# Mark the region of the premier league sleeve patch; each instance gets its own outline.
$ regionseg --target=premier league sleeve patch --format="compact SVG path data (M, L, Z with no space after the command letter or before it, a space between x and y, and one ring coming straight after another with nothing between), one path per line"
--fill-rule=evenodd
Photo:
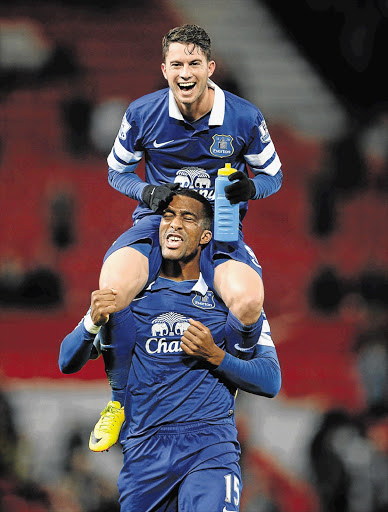
M192 302L195 306L206 310L215 308L214 295L212 291L207 291L205 295L203 296L197 292L196 293L192 301Z
M211 138L213 138L213 143L210 148L210 153L214 156L224 158L231 156L235 152L232 143L233 137L229 135L215 135Z
M119 136L120 139L125 140L126 140L127 133L131 127L130 123L128 123L128 122L125 115L124 114L122 121L118 136Z
M265 121L263 120L259 127L260 137L261 142L264 144L270 141L271 140L269 132Z

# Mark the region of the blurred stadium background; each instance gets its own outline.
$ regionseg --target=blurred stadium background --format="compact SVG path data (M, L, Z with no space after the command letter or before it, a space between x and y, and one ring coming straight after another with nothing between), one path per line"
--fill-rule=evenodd
M100 359L75 376L63 376L56 365L60 342L86 312L92 290L96 288L101 261L109 244L130 225L134 203L108 186L106 159L129 101L165 85L160 70L162 37L171 27L187 22L201 24L212 37L217 66L214 81L257 104L264 114L283 165L285 178L282 190L273 197L251 204L245 223L246 241L253 247L263 267L266 293L265 306L282 366L283 388L277 399L269 400L241 393L238 398L238 420L243 453L244 490L241 512L382 512L388 504L388 450L387 233L387 172L388 138L386 55L388 6L386 1L352 2L328 0L302 0L293 3L264 0L203 1L185 2L181 0L3 1L0 6L0 358L0 512L100 512L117 510L116 481L121 464L120 448L115 447L107 454L92 454L87 448L89 432L110 395Z

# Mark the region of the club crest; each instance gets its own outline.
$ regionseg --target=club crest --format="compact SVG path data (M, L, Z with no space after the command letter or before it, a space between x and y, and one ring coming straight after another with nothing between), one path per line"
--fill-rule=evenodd
M214 297L214 295L212 291L207 291L205 295L203 296L199 294L197 291L192 301L195 306L206 310L215 308Z
M211 138L213 138L213 143L210 148L210 153L214 156L223 158L231 156L235 152L232 143L233 137L229 135L215 135Z

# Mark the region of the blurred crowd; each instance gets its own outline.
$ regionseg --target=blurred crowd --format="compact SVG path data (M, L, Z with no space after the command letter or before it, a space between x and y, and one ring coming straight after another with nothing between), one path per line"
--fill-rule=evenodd
M339 408L325 410L320 413L314 428L306 440L307 468L304 475L299 475L279 462L264 446L252 442L249 418L243 414L237 417L240 443L242 448L241 463L244 487L241 499L241 512L383 512L388 508L388 406L381 404L368 407L365 411L354 413ZM117 487L104 471L111 471L106 459L115 455L119 456L120 446L113 447L109 453L96 455L103 458L103 470L91 462L87 441L89 432L88 427L74 423L73 427L61 435L57 445L51 448L59 453L59 467L46 469L47 473L52 473L52 478L44 479L34 471L31 442L25 434L23 425L17 425L17 416L9 393L0 392L0 512L110 512L119 511ZM45 443L45 439L39 438L33 442Z
M15 412L6 394L1 391L0 399L0 512L110 512L119 511L117 486L108 484L110 480L105 478L92 467L88 459L87 432L75 427L73 431L68 432L64 449L60 448L62 457L61 467L57 479L49 483L36 478L33 469L33 462L27 459L31 451L31 447L20 426L16 424ZM38 441L44 443L44 438Z

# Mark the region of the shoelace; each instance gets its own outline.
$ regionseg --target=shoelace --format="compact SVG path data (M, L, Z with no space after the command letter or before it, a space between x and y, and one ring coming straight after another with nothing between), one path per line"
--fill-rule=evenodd
M99 427L99 431L100 430L107 433L113 428L112 422L113 420L113 423L117 423L120 410L110 405L105 408L101 413L101 422Z

